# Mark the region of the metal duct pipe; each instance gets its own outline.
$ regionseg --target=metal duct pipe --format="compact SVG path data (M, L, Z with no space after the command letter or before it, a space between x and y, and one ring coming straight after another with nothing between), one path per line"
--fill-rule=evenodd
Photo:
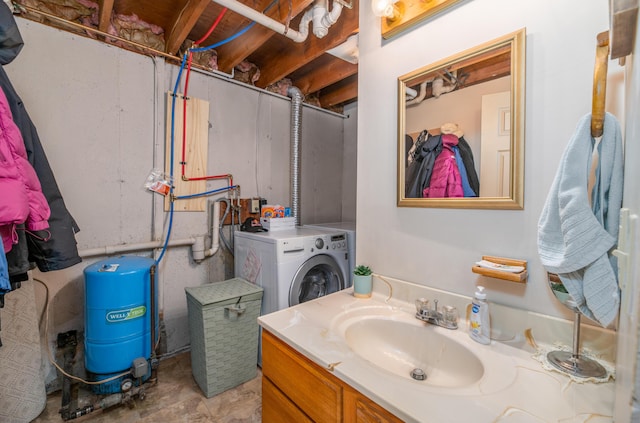
M301 225L300 204L301 154L301 145L302 105L304 97L299 88L293 86L288 88L287 95L292 98L291 113L291 125L290 148L290 167L291 189L290 197L293 217L295 217L295 222L296 226Z

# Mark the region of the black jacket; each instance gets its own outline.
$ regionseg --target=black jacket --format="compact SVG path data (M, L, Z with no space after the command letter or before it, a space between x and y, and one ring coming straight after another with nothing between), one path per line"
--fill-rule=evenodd
M4 69L0 66L0 87L4 92L8 100L14 120L21 132L27 152L28 159L37 173L42 189L51 209L48 232L44 231L34 234L19 231L19 241L7 255L9 273L11 281L19 281L28 279L26 272L36 264L42 272L64 269L80 262L75 235L80 229L67 209L47 159L34 124L31 120L23 103L11 83ZM0 65L4 66L12 61L22 49L23 42L13 15L6 4L2 3L0 7Z

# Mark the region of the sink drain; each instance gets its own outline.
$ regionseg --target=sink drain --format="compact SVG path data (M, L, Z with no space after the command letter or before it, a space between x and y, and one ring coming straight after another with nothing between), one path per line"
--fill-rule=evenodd
M413 379L415 380L422 381L427 379L427 376L423 369L417 368L416 368L412 370L410 374Z

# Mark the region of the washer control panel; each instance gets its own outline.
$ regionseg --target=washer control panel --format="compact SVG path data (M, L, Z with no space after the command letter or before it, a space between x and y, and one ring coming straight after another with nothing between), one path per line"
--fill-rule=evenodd
M305 239L305 250L309 252L324 251L332 251L334 252L348 249L347 238L347 234L338 232L333 234L319 234Z
M341 234L331 235L331 248L334 249L343 249L347 247L347 241L346 234L344 233L339 233Z

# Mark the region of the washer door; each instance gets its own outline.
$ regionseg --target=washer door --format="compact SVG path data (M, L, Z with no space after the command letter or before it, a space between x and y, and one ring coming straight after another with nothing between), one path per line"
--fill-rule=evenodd
M303 264L297 271L290 287L289 300L289 306L291 306L321 297L328 294L344 289L344 277L337 262L332 256L321 254L312 257Z

